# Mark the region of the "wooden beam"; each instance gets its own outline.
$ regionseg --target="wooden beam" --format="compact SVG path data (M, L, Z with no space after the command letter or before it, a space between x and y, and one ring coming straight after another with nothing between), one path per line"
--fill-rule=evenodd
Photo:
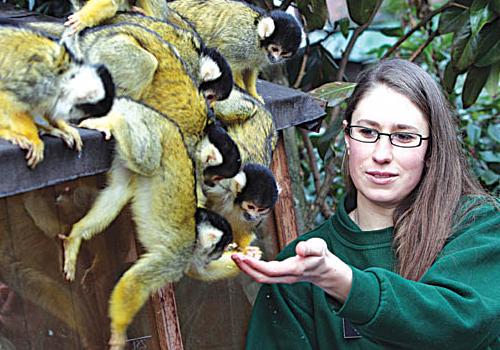
M274 216L278 235L279 247L280 251L289 243L298 237L298 228L296 220L295 208L291 180L289 173L289 168L286 151L284 143L282 130L280 131L278 144L273 154L273 160L271 166L271 168L276 178L281 191L274 210ZM299 165L291 165L295 167Z
M173 284L169 283L152 296L152 303L155 313L160 346L161 350L183 350L183 346L179 323L178 319L174 288Z

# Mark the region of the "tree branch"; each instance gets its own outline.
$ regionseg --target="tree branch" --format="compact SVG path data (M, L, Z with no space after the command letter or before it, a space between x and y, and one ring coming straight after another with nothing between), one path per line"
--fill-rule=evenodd
M386 59L405 41L416 31L420 28L427 24L433 17L451 7L458 7L463 8L463 5L458 4L452 1L449 1L439 8L431 12L426 16L416 25L409 31L398 40L384 55L381 59Z
M438 33L437 29L436 31L432 32L424 43L410 56L409 61L412 62L420 55L423 51L433 40L438 34Z
M299 128L307 153L309 160L310 169L311 169L314 181L315 188L316 192L318 192L320 188L321 183L320 182L320 175L316 160L312 143L309 137L308 132L303 129Z
M336 77L336 81L341 81L349 59L349 57L358 38L362 32L366 30L373 20L381 5L382 1L378 1L377 5L367 22L361 26L357 27L354 31L353 34L349 40L348 44L345 51L343 52L340 64L337 73Z

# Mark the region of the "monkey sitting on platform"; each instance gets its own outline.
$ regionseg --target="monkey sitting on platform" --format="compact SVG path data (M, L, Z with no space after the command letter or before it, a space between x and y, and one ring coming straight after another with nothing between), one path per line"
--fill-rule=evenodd
M216 48L222 53L229 63L233 72L236 85L246 90L253 96L263 101L256 91L256 82L260 67L265 64L272 64L279 63L294 55L299 48L302 34L300 26L294 17L281 10L274 10L269 12L241 1L231 0L177 0L168 4L173 11L169 11L169 18L174 24L178 16L175 11L192 23L204 41L207 46Z
M39 127L49 134L63 139L68 146L80 151L83 143L77 130L66 123L70 119L80 119L84 117L98 117L106 114L112 106L115 91L111 75L104 65L91 65L83 63L65 45L37 31L0 24L0 106L0 136L27 151L27 165L33 168L44 158L44 145L38 134ZM40 125L35 122L36 116L45 119L48 125Z

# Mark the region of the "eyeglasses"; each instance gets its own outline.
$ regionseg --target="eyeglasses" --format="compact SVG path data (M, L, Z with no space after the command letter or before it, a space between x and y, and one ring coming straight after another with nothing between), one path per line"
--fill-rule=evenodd
M410 148L419 147L423 140L427 140L431 137L424 137L420 134L404 132L384 133L378 131L378 130L362 126L351 125L346 127L346 132L349 136L351 138L357 141L365 143L374 143L378 141L381 135L388 136L391 144L398 147L406 148Z

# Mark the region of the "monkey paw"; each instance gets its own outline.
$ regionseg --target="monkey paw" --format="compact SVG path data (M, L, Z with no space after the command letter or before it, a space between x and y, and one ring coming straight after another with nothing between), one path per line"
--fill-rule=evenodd
M112 135L111 131L111 127L107 121L106 117L102 117L100 118L91 118L83 120L79 125L79 127L95 130L99 131L103 133L104 133L105 139L106 140L110 140Z
M28 150L25 158L27 159L27 164L30 168L34 169L38 163L42 161L44 157L44 146L43 142L33 142L23 137L14 141L15 144L19 145L20 148Z
M63 240L64 258L64 263L63 272L66 280L71 281L75 280L76 266L76 262L82 238L77 238L70 236L59 235L59 238Z
M69 18L67 20L64 24L66 26L71 28L72 30L72 34L76 33L84 29L87 25L83 23L79 12L77 12L67 17Z
M262 251L259 247L255 246L247 246L247 247L243 249L243 254L247 256L255 258L259 260L262 258Z
M122 333L119 333L113 330L108 344L110 345L110 350L120 350L124 349L126 341L126 334Z
M81 151L83 143L79 134L79 133L76 128L70 126L66 126L64 130L56 129L55 129L51 131L51 135L61 138L67 145L70 148L74 148L79 152Z

